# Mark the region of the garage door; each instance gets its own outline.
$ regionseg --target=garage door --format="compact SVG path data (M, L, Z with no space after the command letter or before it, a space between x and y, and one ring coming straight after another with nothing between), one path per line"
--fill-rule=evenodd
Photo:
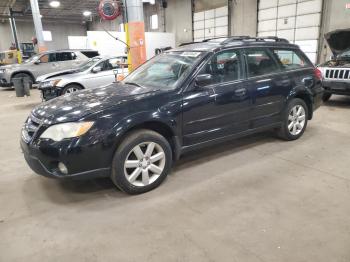
M193 29L194 41L201 41L205 39L224 36L228 36L228 6L221 7L193 13Z
M322 0L260 0L258 14L258 36L277 36L283 38L285 38L291 42L297 44L307 55L313 63L316 63L317 58L318 44L319 39L322 10Z

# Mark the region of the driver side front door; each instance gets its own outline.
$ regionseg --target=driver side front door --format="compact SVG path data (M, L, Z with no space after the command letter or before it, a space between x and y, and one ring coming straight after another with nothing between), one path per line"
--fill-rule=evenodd
M251 93L245 84L242 57L239 50L232 49L218 52L203 66L198 75L205 74L210 74L212 78L211 82L203 86L195 86L194 82L192 88L184 93L183 100L183 143L184 147L203 143L243 132L249 129L251 116Z

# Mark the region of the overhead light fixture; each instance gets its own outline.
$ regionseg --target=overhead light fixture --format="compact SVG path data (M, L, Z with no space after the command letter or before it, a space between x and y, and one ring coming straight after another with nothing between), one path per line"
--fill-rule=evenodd
M87 17L91 15L92 14L91 11L85 11L84 10L83 15Z
M51 7L56 8L58 8L60 6L60 2L58 1L52 1L49 3Z

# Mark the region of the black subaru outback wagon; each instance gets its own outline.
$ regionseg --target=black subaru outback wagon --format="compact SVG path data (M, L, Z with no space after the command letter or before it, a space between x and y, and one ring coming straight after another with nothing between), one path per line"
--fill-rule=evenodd
M153 58L138 68L123 81L102 87L82 91L41 104L32 111L22 130L21 146L27 163L37 173L45 176L59 178L86 178L106 176L111 178L117 187L130 194L144 193L160 185L170 171L173 162L183 153L193 149L268 129L275 129L281 138L288 140L295 140L302 136L315 109L319 107L322 99L321 75L299 48L283 39L271 38L232 37L224 39L214 39L199 43L188 44L166 52Z

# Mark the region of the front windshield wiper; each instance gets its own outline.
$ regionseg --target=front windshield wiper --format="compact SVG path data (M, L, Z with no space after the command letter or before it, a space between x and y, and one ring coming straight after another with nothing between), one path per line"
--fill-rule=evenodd
M138 87L142 87L142 86L134 82L126 82L123 84L133 85Z

